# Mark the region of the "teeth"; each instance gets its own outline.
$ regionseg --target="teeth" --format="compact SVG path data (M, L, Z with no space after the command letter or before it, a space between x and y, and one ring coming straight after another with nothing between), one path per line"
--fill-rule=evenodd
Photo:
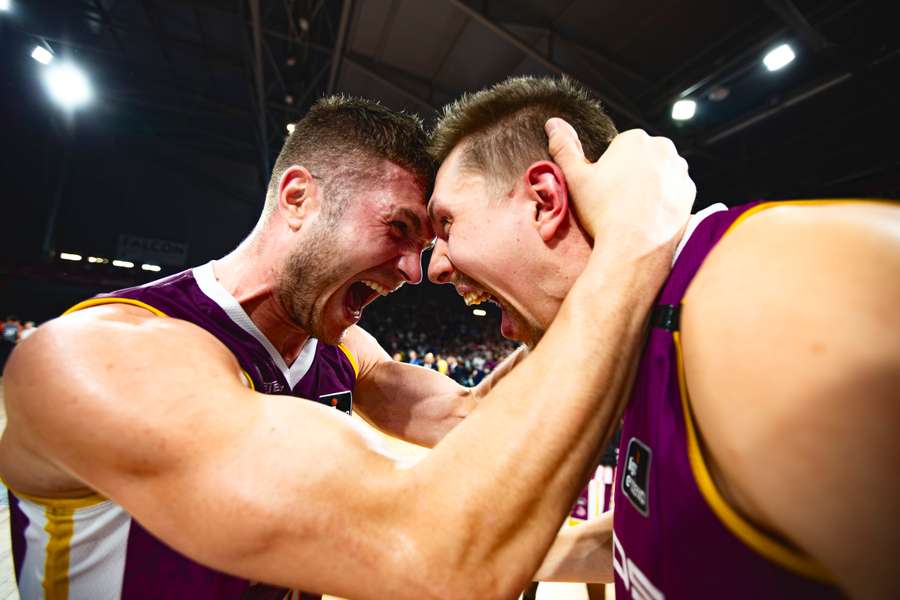
M382 296L386 296L395 290L392 290L384 287L374 281L368 280L361 280L361 282L368 286ZM397 289L401 286L399 286L394 289Z
M477 305L482 303L490 298L490 294L480 291L468 291L463 297L465 302L467 306Z

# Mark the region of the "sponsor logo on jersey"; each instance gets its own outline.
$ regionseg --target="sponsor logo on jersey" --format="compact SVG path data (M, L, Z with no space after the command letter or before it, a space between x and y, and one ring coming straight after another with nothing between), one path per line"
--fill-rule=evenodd
M624 472L621 479L622 491L637 511L645 517L649 515L649 475L652 456L650 448L645 444L633 436L629 441L627 449Z
M352 415L352 392L348 390L339 392L331 393L319 396L318 401L323 404L333 407L349 415Z

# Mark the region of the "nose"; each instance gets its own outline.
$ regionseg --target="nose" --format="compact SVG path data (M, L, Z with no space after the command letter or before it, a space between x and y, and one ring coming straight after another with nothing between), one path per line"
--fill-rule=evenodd
M413 285L419 284L422 280L421 251L415 251L411 250L402 253L399 259L398 268L402 274L405 281Z
M447 244L445 240L438 239L433 249L428 268L428 276L430 281L437 284L444 284L449 283L454 269L453 265L449 257Z

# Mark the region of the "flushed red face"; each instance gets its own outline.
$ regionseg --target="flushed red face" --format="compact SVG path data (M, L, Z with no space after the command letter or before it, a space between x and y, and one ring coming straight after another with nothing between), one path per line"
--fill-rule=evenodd
M429 279L436 283L452 284L468 305L489 301L499 305L501 312L501 333L505 337L532 345L537 343L560 306L542 292L543 275L534 256L541 242L535 233L533 204L522 198L515 189L507 195L500 191L483 177L461 168L460 151L458 146L448 157L439 169L434 192L427 208L437 239L428 270Z
M306 230L298 246L286 260L279 288L282 303L297 324L314 336L328 343L338 343L346 330L360 320L365 307L380 295L387 295L406 283L419 284L422 278L421 254L434 238L425 210L423 192L413 175L392 163L385 161L384 170L373 187L355 193L342 213L333 219L322 210L304 226Z

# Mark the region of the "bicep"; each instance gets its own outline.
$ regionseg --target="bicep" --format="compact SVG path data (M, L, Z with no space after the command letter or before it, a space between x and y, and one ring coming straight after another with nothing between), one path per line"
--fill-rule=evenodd
M176 467L113 484L111 493L152 532L190 557L224 571L267 582L313 590L324 589L350 572L363 581L392 572L388 548L402 546L402 528L396 527L401 515L396 501L404 474L376 439L342 413L302 399L242 391L233 397L204 406L208 423L189 444L182 443L180 448L189 458ZM373 556L381 556L383 572L369 572Z
M261 395L242 386L234 360L214 338L191 325L163 319L148 323L94 323L89 328L50 328L49 334L32 346L36 356L22 356L9 390L19 407L34 419L42 454L90 487L117 502L160 539L191 558L224 571L254 579L311 589L339 580L338 571L359 570L379 551L376 547L403 533L395 527L397 486L404 473L357 424L341 413L298 398ZM53 361L46 358L62 348L83 350L59 372L51 373ZM383 569L390 570L390 553L384 553Z

